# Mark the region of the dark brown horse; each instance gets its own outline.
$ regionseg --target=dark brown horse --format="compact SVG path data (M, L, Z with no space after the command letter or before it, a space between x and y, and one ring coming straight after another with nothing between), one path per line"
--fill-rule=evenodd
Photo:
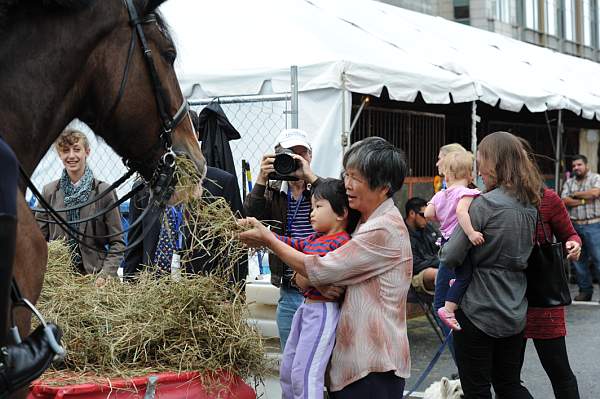
M26 172L31 174L62 129L74 118L79 118L87 123L120 155L127 159L146 178L150 178L165 150L159 134L166 114L171 117L176 114L184 100L173 69L176 52L167 30L160 18L147 19L139 26L146 39L160 88L152 77L151 68L141 49L141 39L130 19L125 0L0 0L0 120L0 133L12 148ZM15 273L24 296L35 302L39 297L46 265L47 246L21 193L18 212L17 249ZM205 164L190 120L187 116L170 134L173 150L187 155L195 161L199 170L204 172ZM162 1L144 0L130 0L142 19L153 12ZM23 312L18 317L21 332L29 330L30 315Z

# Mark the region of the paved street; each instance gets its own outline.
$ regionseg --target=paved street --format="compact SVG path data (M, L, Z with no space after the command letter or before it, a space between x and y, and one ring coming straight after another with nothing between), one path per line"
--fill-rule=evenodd
M567 343L571 365L578 379L581 399L600 399L600 386L598 382L600 375L600 307L598 303L600 296L596 291L593 304L581 304L577 303L570 306L567 311L568 334ZM408 329L412 360L412 376L407 382L407 387L411 387L419 376L437 350L440 342L424 316L409 320ZM547 377L538 359L533 344L529 342L527 350L522 379L534 398L550 399L554 397ZM453 361L447 350L442 356L426 381L414 397L423 397L419 393L423 391L428 385L444 376L449 376L456 371ZM279 399L281 395L276 375L266 380L266 387L258 390L264 399Z

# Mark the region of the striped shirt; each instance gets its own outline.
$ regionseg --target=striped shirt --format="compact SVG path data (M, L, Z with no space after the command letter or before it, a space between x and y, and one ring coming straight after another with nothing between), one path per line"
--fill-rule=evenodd
M322 256L335 249L343 245L350 240L350 236L347 232L343 231L330 235L325 235L322 233L317 233L313 234L307 238L303 239L292 238L275 234L276 238L297 250L307 254ZM304 294L304 296L310 299L321 300L326 300L316 288L309 288Z
M287 222L286 236L296 239L303 239L315 234L315 232L310 222L311 204L310 199L302 193L299 200L295 200L292 195L288 194L287 213ZM284 279L290 280L294 272L289 266L285 265Z
M600 188L600 175L592 172L587 172L586 176L583 179L579 180L574 177L568 179L563 186L562 198L568 197L576 192L585 191L595 188ZM569 214L572 221L574 222L600 218L600 199L597 198L593 200L586 200L586 204L569 208Z

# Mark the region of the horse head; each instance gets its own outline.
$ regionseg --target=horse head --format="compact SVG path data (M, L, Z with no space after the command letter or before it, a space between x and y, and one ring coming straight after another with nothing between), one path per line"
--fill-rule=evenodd
M206 166L192 122L187 111L187 103L181 92L173 66L177 55L175 46L164 21L156 9L164 1L146 0L115 0L120 10L117 26L98 43L88 60L86 70L90 74L85 81L87 85L86 107L81 110L81 118L86 121L135 169L148 180L156 176L157 166L160 162L169 163L163 155L182 154L193 160L200 174L204 175Z

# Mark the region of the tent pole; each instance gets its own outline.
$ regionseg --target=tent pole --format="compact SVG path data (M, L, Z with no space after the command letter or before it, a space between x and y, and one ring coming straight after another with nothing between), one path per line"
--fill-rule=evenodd
M477 124L481 119L477 114L477 102L472 100L471 119L471 151L475 157L477 153ZM473 177L475 181L477 177L477 164L474 160L473 173Z
M290 67L291 81L291 127L297 129L299 125L298 124L298 66L294 65Z
M346 122L347 114L347 91L345 88L342 93L342 129L341 138L342 150L344 154L350 146L350 135L348 127ZM351 109L351 104L350 107Z
M562 137L563 129L562 114L562 110L559 108L558 113L557 130L555 154L555 191L560 194L560 167L561 159Z

